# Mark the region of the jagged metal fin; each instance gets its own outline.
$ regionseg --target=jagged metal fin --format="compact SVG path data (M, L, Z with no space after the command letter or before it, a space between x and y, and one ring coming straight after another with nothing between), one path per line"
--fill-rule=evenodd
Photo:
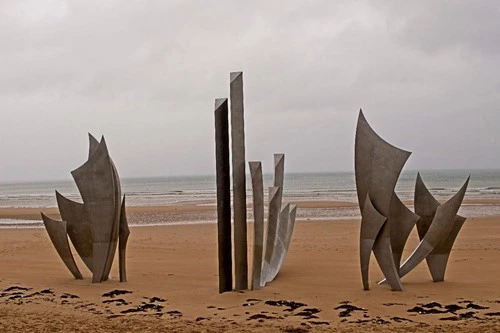
M126 248L128 239L130 234L130 230L128 226L128 223L126 215L125 204L125 196L123 196L123 200L121 206L120 220L119 233L119 268L120 282L127 282L126 273Z
M273 256L271 262L271 273L268 282L273 281L278 274L283 264L286 253L285 244L290 224L290 204L287 204L281 211L279 216L278 229Z
M84 205L66 198L57 191L56 192L56 198L62 220L67 223L67 232L69 237L77 252L82 259L84 263L92 273L93 261L93 248L90 224L88 220Z
M355 147L355 172L358 200L361 212L363 212L363 207L368 192L375 208L385 217L389 217L390 204L398 178L403 167L411 153L400 149L389 144L376 134L367 122L361 110L360 111L356 130Z
M443 238L430 254L426 258L429 269L434 282L443 282L449 256L454 242L458 234L466 219L466 218L457 215L453 224L453 227L448 236ZM425 236L431 224L437 209L440 204L429 191L419 173L417 177L415 189L415 211L420 213L423 216L417 221L417 226L419 237L422 240Z
M403 204L399 197L394 193L391 201L389 218L387 223L390 230L391 247L393 255L395 266L398 273L400 268L402 254L406 243L409 236L419 217L415 214Z
M68 238L66 230L66 222L53 220L42 213L42 219L48 234L56 250L60 257L63 261L66 266L76 279L83 279L83 277L77 266L75 262L69 246Z
M445 203L439 206L434 217L429 229L420 243L415 250L400 268L400 276L402 277L409 273L413 269L431 253L438 244L449 236L455 224L455 218L463 200L468 184L470 176L459 191L450 199Z
M422 216L434 216L438 207L441 205L434 197L427 188L421 177L420 173L417 173L417 177L415 187L414 200L414 204L415 214Z
M253 262L251 286L252 291L260 288L261 284L264 236L264 195L263 184L262 167L261 162L249 162L249 167L252 181L253 201L254 223L254 235L253 258Z
M82 197L90 224L91 233L93 241L93 274L92 283L100 282L106 279L105 273L110 246L113 234L113 229L115 222L116 199L115 194L113 170L104 138L102 138L101 142L96 150L82 166L71 172Z
M369 265L371 253L375 243L378 234L387 220L387 218L381 214L372 204L369 194L367 194L363 207L362 216L360 236L360 263L363 286L365 290L369 290Z
M269 280L271 273L271 262L274 252L278 228L278 220L280 211L281 201L281 195L282 187L269 187L269 204L268 208L269 212L268 214L267 233L266 245L261 277L261 287L271 280Z
M121 217L120 219L121 207L121 201L120 203L121 195L121 186L117 170L111 158L109 158L112 170L113 178L113 183L115 194L114 193L115 203L115 213L114 217L112 230L111 237L109 244L108 254L106 260L106 264L103 276L103 280L107 280L110 272L116 250L118 242L120 225Z
M91 155L96 151L99 145L99 141L93 136L89 133L88 132L89 138L89 153L88 157L90 160Z
M428 266L432 276L434 282L439 282L444 281L444 278L449 256L455 240L466 219L464 217L457 215L454 222L453 227L449 235L440 242L434 249L426 258Z

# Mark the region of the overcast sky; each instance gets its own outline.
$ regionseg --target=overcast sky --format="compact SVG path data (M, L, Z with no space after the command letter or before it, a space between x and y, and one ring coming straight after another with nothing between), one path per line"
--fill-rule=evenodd
M397 147L413 152L405 169L474 168L500 168L500 1L316 1L294 0L280 1L188 0L170 1L94 0L77 1L49 0L0 0L0 181L70 178L70 171L81 165L87 157L87 133L105 136L111 155L122 177L215 174L213 111L215 98L229 96L229 72L244 71L244 81L247 160L263 160L265 172L272 172L272 153L285 152L287 172L353 170L354 135L359 108L379 135Z

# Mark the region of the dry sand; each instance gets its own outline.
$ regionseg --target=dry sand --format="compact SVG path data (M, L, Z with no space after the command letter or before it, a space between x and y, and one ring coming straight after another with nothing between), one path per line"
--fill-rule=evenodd
M500 332L500 216L468 219L457 239L449 263L445 283L432 283L425 262L403 279L405 292L392 292L388 287L375 284L382 276L373 258L370 274L371 291L362 291L358 254L359 220L301 221L297 224L289 254L277 279L261 290L218 294L216 224L135 227L131 229L127 257L128 283L117 283L117 267L113 267L111 281L92 285L90 275L79 258L74 256L86 279L74 280L57 255L44 229L0 229L0 332L232 332L358 332L362 331L425 332ZM142 218L176 218L215 209L208 206L199 207L190 206L129 208L129 215L137 214ZM406 256L418 244L415 231L407 246ZM36 212L12 209L10 214L26 217ZM407 311L417 306L437 313L427 314ZM103 295L114 290L131 292L110 298ZM249 244L253 244L251 232L253 225L249 223ZM351 313L343 311L350 306L355 307ZM0 218L9 214L0 209Z

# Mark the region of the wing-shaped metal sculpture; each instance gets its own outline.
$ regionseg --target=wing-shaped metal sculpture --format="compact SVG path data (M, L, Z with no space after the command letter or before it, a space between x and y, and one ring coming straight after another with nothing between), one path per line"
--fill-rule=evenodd
M394 264L394 259L390 245L392 223L380 223L381 218L374 219L376 215L370 208L365 211L364 206L369 195L369 201L377 213L388 220L391 214L391 204L393 200L395 187L401 171L411 153L392 146L376 134L367 122L360 109L356 132L355 145L355 171L358 200L362 216L362 221L360 243L360 254L361 268L364 288L368 289L368 275L366 274L369 263L372 246L379 265L383 270L384 274L391 274L387 277L391 283L392 290L401 290L401 284L398 277L391 276L398 268L387 268ZM388 250L392 254L389 256L384 255ZM388 238L383 240L379 238Z
M66 222L53 220L42 213L41 216L48 234L56 250L66 266L70 271L76 279L83 279L82 275L77 266L75 262L69 246L68 238L66 230Z
M461 205L468 185L469 177L460 190L449 200L437 208L433 220L426 233L417 247L407 260L403 264L400 269L400 277L404 276L412 270L422 261L431 254L436 247L442 243L439 253L444 249L451 248L452 242L450 245L447 240L454 228L457 213ZM453 237L454 240L458 231Z
M103 137L95 152L90 156L89 160L77 169L71 172L82 197L89 221L93 242L93 282L102 282L108 277L105 273L109 264L108 261L110 257L110 242L113 236L113 230L115 222L116 208L116 195L114 175L106 144Z
M57 227L58 243L62 242L62 233L70 238L77 252L92 273L92 282L101 282L108 279L116 250L119 246L119 269L121 282L126 282L125 253L128 238L130 233L125 212L125 198L121 201L121 186L117 170L109 155L104 136L99 143L89 132L89 156L87 161L80 167L72 172L73 177L80 192L83 203L76 202L68 199L56 191L56 197L61 216L65 224L55 224L49 220L45 223L49 234L53 234ZM74 274L74 268L69 259L65 261L70 269ZM65 245L58 245L54 243L59 252ZM68 257L66 252L64 257Z
M443 282L449 256L455 240L466 219L462 216L456 215L454 219L453 226L448 236L443 238L436 246L432 252L426 257L426 260L434 282ZM419 173L417 177L415 189L415 211L420 217L417 223L417 228L420 240L424 238L428 231L437 209L440 204L432 195L425 185Z

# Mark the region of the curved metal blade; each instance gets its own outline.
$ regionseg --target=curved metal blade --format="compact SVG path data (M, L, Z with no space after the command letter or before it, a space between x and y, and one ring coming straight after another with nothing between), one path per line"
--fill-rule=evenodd
M66 198L57 191L56 192L56 198L62 220L67 222L67 232L75 249L87 267L92 273L93 253L93 245L90 225L84 205Z
M64 263L76 279L84 279L76 264L73 256L70 249L67 235L66 230L66 222L62 221L57 221L52 219L41 213L42 219L48 234L57 252Z
M403 264L400 269L400 276L403 277L416 267L416 266L428 256L441 241L449 236L455 222L455 218L463 200L468 184L470 176L459 191L450 199L445 203L441 205L437 208L436 213L429 229L420 243L411 255Z

